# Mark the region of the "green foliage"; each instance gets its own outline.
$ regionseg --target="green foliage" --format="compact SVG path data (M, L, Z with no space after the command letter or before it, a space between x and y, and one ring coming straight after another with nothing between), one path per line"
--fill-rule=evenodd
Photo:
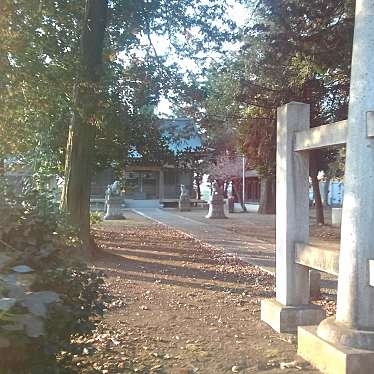
M235 39L235 25L226 14L228 1L212 0L208 4L201 0L153 0L149 1L117 0L69 0L65 1L43 0L3 0L0 5L0 111L0 159L6 159L10 156L26 159L35 173L41 170L65 176L62 198L64 209L70 212L70 220L79 226L81 239L88 254L89 218L89 187L94 169L112 166L121 170L134 153L145 162L159 162L169 157L164 140L156 128L154 111L161 97L179 89L184 77L178 70L177 56L192 58L202 64L204 50L219 51L225 41ZM159 53L156 44L160 38L167 38L170 47Z
M102 220L102 214L99 212L90 212L90 224L92 225L100 223Z
M259 133L261 127L275 127L276 107L291 101L297 101L311 104L311 127L346 118L349 89L350 65L353 31L354 2L349 0L316 0L312 1L300 0L287 1L283 0L274 1L262 0L257 3L254 15L255 22L246 29L245 43L241 58L244 64L239 101L248 105L253 112L270 119L268 122L260 121L244 122L243 132L247 131L249 135L243 145L244 149L253 147L256 141L252 135L255 127L254 135ZM338 155L333 149L313 153L313 164L317 170L323 169L327 171L329 162L333 161ZM261 138L265 140L260 145L265 147L275 143L275 136L265 136L269 131L263 131ZM267 166L265 161L261 167Z
M168 96L170 92L179 90L183 77L179 71L175 56L186 56L202 61L201 52L210 49L218 51L224 42L235 37L234 24L226 15L227 1L211 1L209 6L198 0L192 2L188 0L176 1L153 0L149 1L116 0L108 2L109 14L104 44L103 63L103 81L93 90L99 97L93 124L97 127L94 157L94 166L102 168L114 163L122 167L131 151L142 141L141 150L148 157L144 149L162 147L162 142L159 137L147 136L155 121L154 112L161 95ZM23 0L17 1L5 0L0 3L0 104L0 157L15 155L31 160L35 171L45 168L61 175L63 171L69 125L74 108L74 86L81 71L80 60L80 34L85 2L81 0L55 1ZM160 54L155 47L160 35L168 39L170 49Z
M101 273L87 267L77 260L80 246L75 229L66 223L66 217L61 215L56 204L52 201L49 193L30 190L21 196L14 196L7 187L2 186L0 198L0 254L10 259L5 267L1 269L0 298L7 297L15 300L15 304L0 317L0 337L10 344L1 348L0 372L12 374L35 373L72 373L73 369L69 368L68 359L57 360L60 351L73 352L78 349L72 342L73 336L90 333L102 314L104 306L103 277ZM13 269L14 265L28 266L33 270L28 274L15 274ZM17 283L13 280L16 275ZM72 357L68 354L64 357Z
M242 31L242 47L240 51L233 53L223 60L213 65L205 80L191 84L190 89L182 98L185 110L193 115L206 130L211 142L224 153L239 148L248 158L251 166L264 176L271 176L275 174L276 122L276 108L290 101L300 101L311 105L311 125L315 126L347 118L347 112L354 13L354 2L350 0L265 0L255 1L249 0L243 2L252 8L252 17ZM328 163L339 157L335 150L328 150L315 155L319 169L327 169Z
M18 2L5 0L0 3L0 15L0 82L2 89L0 93L0 156L12 154L22 155L30 159L41 158L52 160L55 171L60 167L64 155L63 148L65 144L71 108L71 99L74 75L77 64L77 53L79 30L76 26L79 22L82 6L81 1L57 2L48 1L22 0Z

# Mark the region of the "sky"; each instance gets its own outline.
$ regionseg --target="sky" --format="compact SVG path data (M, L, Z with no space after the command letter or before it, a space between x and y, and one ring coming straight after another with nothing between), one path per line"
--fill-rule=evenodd
M250 12L248 8L234 0L229 0L230 6L229 17L235 21L239 27L243 26L248 18L250 17ZM168 116L172 115L172 111L168 100L162 97L155 113L160 116ZM158 53L161 55L168 50L169 46L167 38L159 36L152 39L153 43L156 47ZM196 71L198 68L192 60L187 59L181 60L178 58L181 68L186 71ZM238 46L231 46L227 45L226 48L228 50L234 50L238 48Z

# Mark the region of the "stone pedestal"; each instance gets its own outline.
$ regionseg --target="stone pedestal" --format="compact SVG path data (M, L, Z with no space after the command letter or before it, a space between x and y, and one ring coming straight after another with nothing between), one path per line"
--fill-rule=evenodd
M323 373L330 374L372 374L374 371L374 351L347 347L340 344L334 344L326 341L317 335L317 326L298 327L298 354Z
M363 329L359 329L355 327L351 327L339 321L334 317L330 317L322 321L319 325L317 331L318 336L326 341L329 341L336 344L359 349L372 350L374 355L374 331L362 328Z
M180 212L186 211L190 211L191 209L191 204L190 199L188 195L181 195L179 199L179 204L178 204Z
M181 192L179 200L179 204L178 204L180 212L181 211L190 211L191 209L191 204L189 194L187 188L183 185L181 185Z
M120 196L113 196L108 199L107 204L107 208L106 213L104 217L104 220L121 220L125 219L121 211L121 207L122 199Z
M235 199L233 196L229 196L228 199L228 212L230 213L234 213Z
M318 323L326 317L325 312L317 306L311 304L292 306L285 306L273 299L261 300L261 320L264 321L276 331L280 333L296 333L298 326L306 326Z
M228 218L225 216L224 209L224 199L223 195L219 189L214 189L213 192L208 201L209 205L209 209L206 218L213 219L223 219Z

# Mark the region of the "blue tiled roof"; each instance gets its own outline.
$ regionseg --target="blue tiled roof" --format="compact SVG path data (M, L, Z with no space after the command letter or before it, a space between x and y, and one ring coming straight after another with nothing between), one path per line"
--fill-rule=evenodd
M160 126L161 132L164 137L168 139L169 147L170 150L175 153L184 151L190 149L192 150L196 149L202 145L202 140L198 130L196 126L191 119L185 118L176 118L174 119L160 119Z

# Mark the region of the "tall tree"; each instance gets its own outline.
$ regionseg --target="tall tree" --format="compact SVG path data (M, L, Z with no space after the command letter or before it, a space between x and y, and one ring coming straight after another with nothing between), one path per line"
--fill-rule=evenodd
M350 62L353 28L353 0L291 0L268 0L250 1L246 3L253 8L253 16L243 31L241 50L214 66L211 74L205 82L200 83L199 89L202 94L190 108L200 108L198 112L204 119L208 133L212 136L222 133L233 133L239 147L246 155L263 180L261 212L273 212L275 208L275 199L268 200L274 187L275 180L276 118L276 107L291 101L299 101L311 104L311 122L313 127L328 122L343 119L347 113ZM311 175L317 196L318 192L317 172L324 168L335 152L311 152ZM323 222L322 205L318 204L318 221Z
M79 30L75 27L78 23L81 10L80 1L59 2L27 0L21 0L16 2L5 0L0 3L0 89L0 153L5 157L11 155L32 160L38 158L41 164L56 164L62 159L60 151L64 148L67 130L63 123L69 118L70 102L70 95L65 94L73 88L73 74L76 62L75 54L79 36Z
M31 0L5 1L0 3L0 56L1 109L0 114L0 157L12 155L34 161L38 164L51 164L56 172L62 172L61 164L65 162L66 184L64 190L63 206L71 213L72 220L81 227L82 239L88 243L88 208L89 180L93 167L115 163L120 165L133 150L140 151L147 157L153 157L163 146L162 139L155 139L147 134L147 129L152 129L155 118L153 113L161 94L165 94L184 77L177 73L177 63L170 63L166 56L196 57L200 61L200 52L208 48L218 51L223 42L232 36L233 24L226 16L227 2L215 0L208 4L200 0L167 1L163 0L139 1L126 0L100 1L69 0L64 2ZM160 54L156 48L160 38L170 41L168 50ZM65 140L69 134L68 148Z
M102 77L102 58L104 46L106 15L109 3L97 0L86 0L81 39L81 61L79 75L75 86L74 107L74 114L70 125L65 167L65 183L63 197L63 207L70 213L73 223L79 225L81 237L87 250L89 249L89 208L90 182L92 167L92 157L95 141L95 125L99 100L100 81ZM226 5L211 4L210 8L197 1L197 12L189 13L195 9L188 1L169 2L157 1L130 3L133 12L129 14L128 9L124 8L121 2L115 2L111 3L112 16L117 15L116 23L111 23L108 27L109 33L108 38L112 37L113 31L123 33L123 29L117 22L121 19L137 27L147 38L151 47L154 51L154 56L161 64L162 60L158 55L152 40L152 34L168 33L169 40L177 53L183 54L203 48L202 41L221 40L223 32L218 30L216 26L210 29L205 29L208 24L212 24L218 19L222 19L222 11ZM192 35L189 30L195 27L202 31L202 38L198 38L192 43L187 37L180 44L180 37L185 34ZM194 47L188 48L188 43Z
M287 1L281 0L275 1L261 0L256 6L256 23L248 28L244 55L249 57L246 77L242 84L242 100L250 105L263 106L270 109L290 101L299 101L311 104L311 126L318 126L329 121L336 121L346 116L348 97L350 60L353 30L353 1L317 0L311 2L302 0ZM317 211L317 222L324 223L323 210L317 176L319 170L326 169L328 162L336 151L325 150L310 152L310 174L314 191ZM252 48L258 51L260 42L264 42L260 49L257 67L253 68ZM253 72L261 78L253 79Z
M80 235L84 248L88 253L90 245L89 204L90 196L91 176L93 168L92 154L95 136L95 124L99 99L100 84L103 74L103 54L104 40L107 17L108 4L106 0L86 0L81 35L81 49L80 68L74 88L74 104L68 139L65 166L65 179L62 199L63 207L70 215L72 222L80 228Z

